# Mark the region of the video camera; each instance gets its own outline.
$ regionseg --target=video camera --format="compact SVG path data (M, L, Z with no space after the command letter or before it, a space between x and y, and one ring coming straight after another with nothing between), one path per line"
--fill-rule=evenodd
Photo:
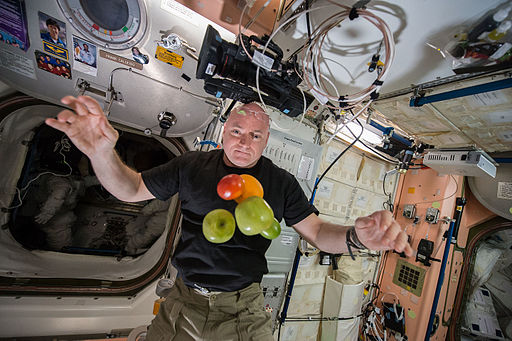
M246 54L242 46L224 41L213 27L209 25L201 47L196 74L196 79L204 79L204 88L206 92L219 98L228 98L245 103L259 100L258 94L252 87L256 87L256 73L257 67ZM279 72L270 71L260 66L259 77L259 88L265 103L274 107L291 117L296 117L303 112L304 101L302 93L296 88L301 80L295 69L297 65L296 60L282 63L283 51L271 40L263 58L273 64L267 65L269 69L275 70ZM263 47L268 41L269 37L265 35L261 39L255 36L249 37L241 34L241 41L254 58L262 56L261 52L255 49L253 42ZM305 92L307 107L313 101L313 97ZM214 78L215 74L222 78Z

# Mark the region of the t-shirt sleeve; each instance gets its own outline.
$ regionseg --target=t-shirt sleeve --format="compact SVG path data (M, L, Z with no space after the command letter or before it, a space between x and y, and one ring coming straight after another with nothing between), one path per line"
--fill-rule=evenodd
M141 173L144 183L148 189L157 199L165 201L171 197L179 191L180 175L180 170L179 166L181 157L177 157L164 164L145 171Z
M297 180L292 176L291 182L286 192L285 207L283 218L288 226L292 226L301 221L313 213L318 215L319 212L314 205L310 204L305 194Z

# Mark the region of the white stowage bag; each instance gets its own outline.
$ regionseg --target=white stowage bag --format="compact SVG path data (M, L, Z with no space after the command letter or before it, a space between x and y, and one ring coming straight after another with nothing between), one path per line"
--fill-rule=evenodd
M328 276L326 282L322 315L323 318L340 317L350 317L359 315L361 313L364 287L365 281L355 284L343 284L335 280ZM321 341L327 341L337 340L340 341L357 341L359 332L360 317L352 319L339 321L322 321Z

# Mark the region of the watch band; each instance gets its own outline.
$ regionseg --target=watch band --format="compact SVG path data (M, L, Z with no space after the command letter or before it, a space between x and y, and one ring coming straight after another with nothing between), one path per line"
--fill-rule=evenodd
M363 244L362 243L357 236L354 225L352 226L347 230L346 235L346 240L347 248L352 259L353 260L355 260L355 258L352 251L352 248L359 250L362 249L367 249L367 247Z

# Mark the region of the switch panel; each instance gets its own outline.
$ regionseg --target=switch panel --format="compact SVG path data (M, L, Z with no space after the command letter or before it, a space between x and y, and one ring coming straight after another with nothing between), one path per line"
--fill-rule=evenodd
M406 218L410 219L414 219L416 211L416 206L413 204L405 204L403 210L403 216Z
M261 284L262 289L264 297L264 301L265 309L272 314L272 326L274 330L277 325L277 315L281 307L282 302L283 302L285 286L287 275L286 273L270 273L263 276Z
M431 208L427 208L425 219L425 221L431 224L436 224L438 221L439 215L439 211L437 208L429 207Z

